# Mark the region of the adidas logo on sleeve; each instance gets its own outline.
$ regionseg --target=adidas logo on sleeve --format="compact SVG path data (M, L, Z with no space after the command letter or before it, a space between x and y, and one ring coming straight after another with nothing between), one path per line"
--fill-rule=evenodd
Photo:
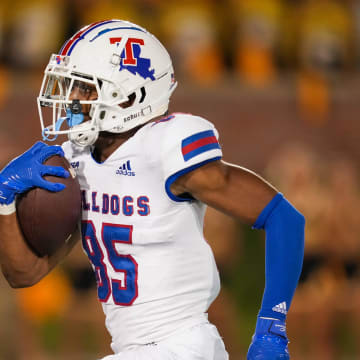
M286 302L282 302L272 308L273 311L281 313L286 315L287 313L287 311Z

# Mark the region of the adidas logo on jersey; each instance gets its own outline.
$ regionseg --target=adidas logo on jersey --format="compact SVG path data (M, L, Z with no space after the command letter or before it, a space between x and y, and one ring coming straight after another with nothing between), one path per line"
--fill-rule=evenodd
M131 176L135 176L135 172L131 170L130 160L128 160L128 161L124 163L116 170L116 174L119 175Z
M272 308L273 311L281 313L286 315L287 313L286 302L281 302L283 303L280 303Z

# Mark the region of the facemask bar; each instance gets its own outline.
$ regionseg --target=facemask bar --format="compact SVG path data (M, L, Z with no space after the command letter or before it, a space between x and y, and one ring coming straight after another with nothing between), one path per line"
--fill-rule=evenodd
M52 141L56 139L57 135L62 134L68 134L71 132L85 131L76 129L76 125L80 124L83 121L68 121L75 116L84 116L81 114L74 114L69 110L73 102L70 97L75 81L85 82L94 86L98 95L98 99L94 100L81 100L77 102L81 105L80 106L89 104L92 105L101 103L101 90L99 81L75 74L71 74L70 76L66 76L63 71L58 71L55 69L50 69L45 72L45 75L38 99L38 110L39 110L42 132L44 140ZM52 108L52 119L50 125L45 124L44 107ZM89 128L93 127L95 120L91 119L88 124ZM68 129L60 130L65 121L68 125Z

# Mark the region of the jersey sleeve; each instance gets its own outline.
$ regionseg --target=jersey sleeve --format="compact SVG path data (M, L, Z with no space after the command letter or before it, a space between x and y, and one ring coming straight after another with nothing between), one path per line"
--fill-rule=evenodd
M166 192L171 199L177 201L184 201L192 199L191 197L179 197L174 195L170 190L170 186L179 177L207 163L222 159L222 151L218 139L219 135L213 124L203 118L190 115L180 114L178 115L171 115L174 117L168 123L165 131L163 135L161 152L162 160L162 168L165 180Z

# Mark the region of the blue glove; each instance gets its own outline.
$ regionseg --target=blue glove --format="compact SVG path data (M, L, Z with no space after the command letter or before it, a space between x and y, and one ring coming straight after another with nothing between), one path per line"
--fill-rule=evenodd
M70 175L65 169L59 166L53 166L43 165L43 162L48 158L54 155L64 156L63 149L59 146L49 146L41 142L36 142L31 148L21 155L10 162L0 173L0 204L5 205L13 203L17 194L21 194L34 187L39 187L50 191L57 192L64 189L65 185L58 183L54 183L47 181L42 177L45 175L51 175L66 178Z
M255 333L252 338L252 342L249 348L247 356L247 360L289 360L290 356L288 350L288 340L286 334L286 325L284 321L268 318L258 317Z

